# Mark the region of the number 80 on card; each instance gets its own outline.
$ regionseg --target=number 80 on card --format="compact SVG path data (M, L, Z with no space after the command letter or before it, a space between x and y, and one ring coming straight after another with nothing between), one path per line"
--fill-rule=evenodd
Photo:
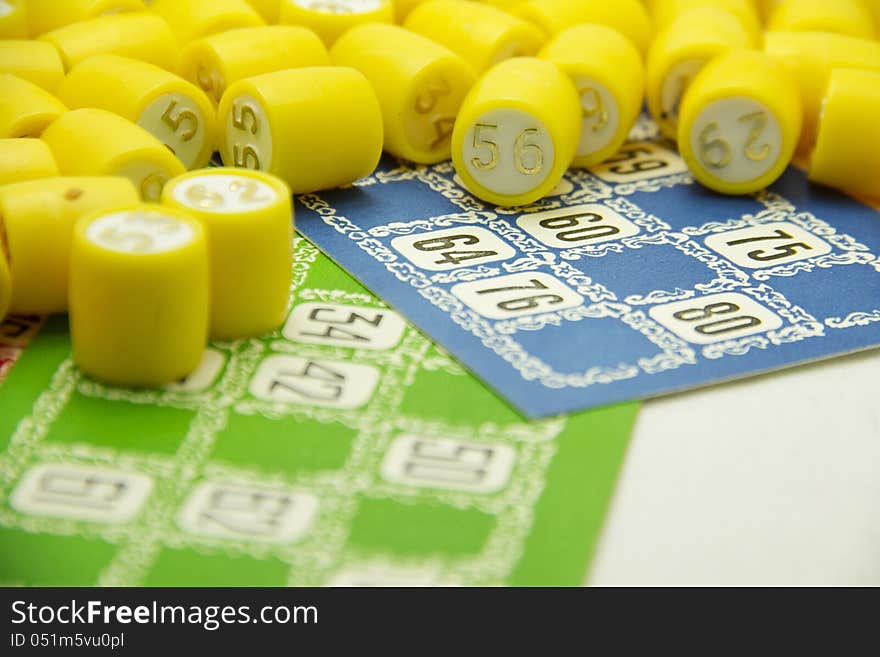
M739 293L720 293L656 306L650 309L649 314L651 318L687 342L700 345L707 345L746 337L779 329L783 324L782 319L770 310L751 298Z

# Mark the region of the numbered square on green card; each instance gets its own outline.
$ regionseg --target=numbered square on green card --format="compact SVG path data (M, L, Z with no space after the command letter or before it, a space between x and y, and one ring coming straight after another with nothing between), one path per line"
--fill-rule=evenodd
M478 554L484 546L496 524L496 517L474 509L461 509L429 503L406 504L388 500L365 499L361 503L353 521L349 542L350 547L363 552L390 553L401 556L426 556L437 555L460 556Z
M7 586L25 585L30 586L90 586L95 584L102 569L110 563L117 548L98 539L73 536L58 536L46 534L35 534L11 528L0 528L0 585Z
M191 423L195 415L194 411L96 398L74 393L49 430L46 440L67 443L86 443L103 447L146 452L175 453L187 434Z
M205 555L192 550L164 548L161 552L142 584L146 586L196 586L249 587L256 586L277 587L286 585L288 566L282 562L275 559L258 560L244 556L228 556L223 554Z
M240 415L230 410L225 428L217 434L212 459L221 460L237 466L254 467L269 472L283 472L288 474L341 469L347 460L357 432L337 422L323 423L311 419L286 417L272 420L259 415Z

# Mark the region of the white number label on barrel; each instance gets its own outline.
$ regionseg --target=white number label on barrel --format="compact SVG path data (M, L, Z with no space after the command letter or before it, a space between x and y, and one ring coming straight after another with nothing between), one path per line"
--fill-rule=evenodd
M738 183L754 180L766 174L776 163L780 157L782 145L782 130L774 115L762 104L751 98L733 97L714 101L703 108L694 123L690 136L692 148L701 166L713 176L727 182Z
M485 188L499 194L516 195L528 192L541 184L550 174L554 166L555 150L552 138L542 123L524 111L512 109L497 109L486 113L466 131L461 147L466 168L472 177Z
M97 219L90 224L86 231L87 238L93 243L110 250L130 254L152 254L173 251L189 243L195 236L193 228L189 224L157 211L135 210L111 213Z
M136 123L152 134L177 156L186 169L193 168L205 144L205 120L199 107L190 97L177 93L161 95L145 107Z
M206 174L188 178L176 185L173 190L174 199L188 207L198 210L232 214L246 212L265 208L277 200L278 196L274 189L264 182L250 177L221 174L204 173Z

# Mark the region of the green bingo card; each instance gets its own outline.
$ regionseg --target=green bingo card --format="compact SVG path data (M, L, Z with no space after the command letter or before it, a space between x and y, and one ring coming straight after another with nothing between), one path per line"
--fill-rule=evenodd
M0 583L11 585L283 586L288 585L577 585L583 582L625 449L637 406L624 405L569 417L530 422L521 418L452 359L302 239L296 239L289 318L277 332L258 339L210 345L198 370L186 380L160 390L130 390L104 386L80 375L72 364L65 318L50 319L0 387Z

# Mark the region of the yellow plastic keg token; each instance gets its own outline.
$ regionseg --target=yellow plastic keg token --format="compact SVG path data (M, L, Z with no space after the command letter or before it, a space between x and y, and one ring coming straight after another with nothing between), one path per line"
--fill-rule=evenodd
M182 76L202 89L217 104L229 85L244 78L285 69L312 66L328 66L331 62L323 42L310 30L301 26L273 25L253 28L243 28L205 37L191 42L181 51L180 68Z
M103 16L70 24L42 35L39 40L51 43L58 49L67 70L85 59L96 54L115 54L151 63L171 71L176 69L178 54L178 44L168 24L159 16L146 12L130 12Z
M455 125L452 141L452 158L455 169L467 189L479 198L498 205L511 206L527 205L543 197L557 185L574 158L579 142L583 112L580 98L572 81L555 65L547 61L534 58L514 58L501 63L488 71L467 96Z
M82 61L70 71L59 90L59 98L70 108L99 108L112 112L140 125L174 153L187 169L200 168L207 165L214 150L216 127L215 109L205 94L196 86L177 76L154 65L114 55L98 55Z
M585 167L600 163L616 152L624 142L641 110L644 84L644 74L641 56L633 44L613 28L597 24L575 25L563 31L542 49L539 56L559 66L573 81L580 95L582 114L582 126L574 166ZM591 47L584 49L583 43L589 43Z
M113 384L128 386L160 386L184 378L196 369L202 357L207 340L209 315L209 268L206 242L203 230L198 221L175 209L154 205L137 205L90 215L76 223L70 257L70 326L74 362L88 375Z
M814 144L819 121L820 110L833 68L856 68L866 70L880 71L880 42L832 33L775 31L765 33L765 52L781 62L797 81L803 106L804 118L799 150L807 153Z
M52 151L62 175L109 176L122 176L128 178L136 187L144 200L157 201L166 181L186 171L179 160L159 141L143 128L115 114L99 109L86 108L68 111L45 130L42 137Z
M241 80L228 87L218 108L218 126L221 131L220 152L224 165L270 172L288 183L294 193L306 193L347 184L371 173L377 164L382 150L382 119L378 101L368 81L356 70L344 67L309 67L273 72Z
M711 189L726 194L746 194L765 188L780 176L792 158L801 127L801 106L795 82L782 66L763 53L751 50L733 50L709 62L692 82L684 99L679 123L678 142L680 154L697 180Z
M462 102L475 80L473 70L462 57L425 37L396 26L376 24L355 27L337 41L331 50L333 64L357 68L371 82L380 103L384 124L385 150L394 155L422 164L431 164L449 159L452 128Z
M875 199L880 199L880 121L880 72L851 69L835 69L831 74L822 112L815 148L812 154L809 170L809 176L811 180Z
M747 32L725 11L711 7L698 7L684 12L660 31L649 49L646 64L646 95L648 108L662 134L669 139L677 139L678 120L681 102L690 83L704 65L714 57L731 49L750 47L750 42Z
M234 168L213 168L182 175L169 182L163 191L162 203L189 213L201 222L206 234L211 270L211 311L210 334L213 339L232 340L258 335L277 328L284 319L288 299L293 237L293 216L290 190L282 180L265 173Z

